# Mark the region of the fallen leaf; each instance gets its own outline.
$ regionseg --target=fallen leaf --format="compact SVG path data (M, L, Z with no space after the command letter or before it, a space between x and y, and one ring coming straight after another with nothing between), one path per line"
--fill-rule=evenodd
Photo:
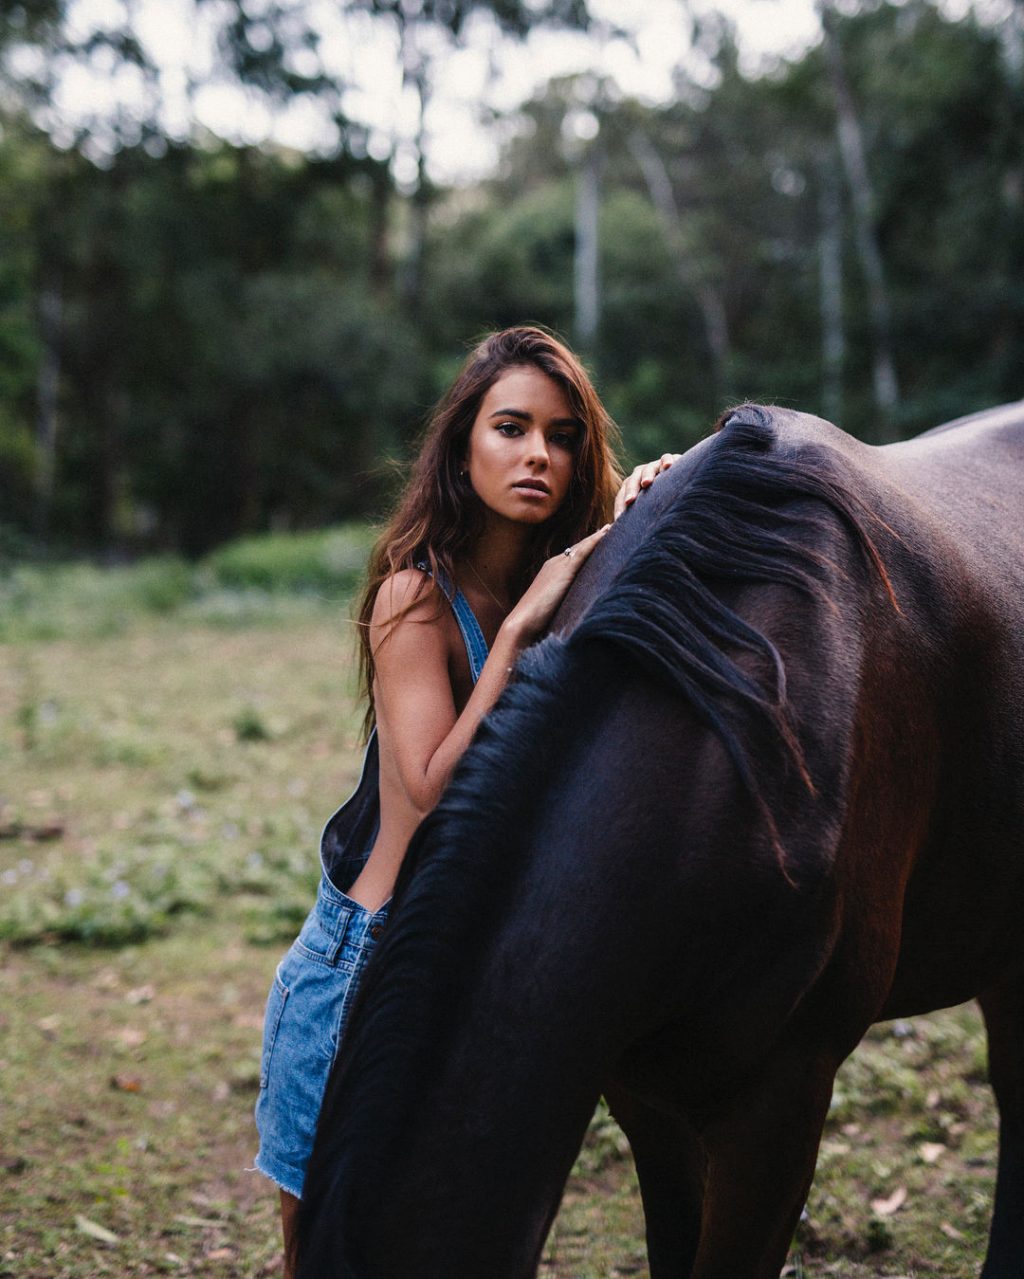
M107 1244L116 1244L120 1242L119 1237L107 1228L81 1215L77 1215L74 1221L78 1230L94 1239Z
M61 1024L61 1017L57 1014L52 1014L39 1019L36 1023L37 1027L47 1036L52 1036Z
M121 1091L132 1093L140 1093L142 1086L142 1082L139 1076L122 1073L113 1075L110 1081L111 1087Z
M945 1145L941 1143L936 1143L926 1142L919 1145L918 1152L920 1157L923 1162L930 1165L935 1164L941 1156L947 1149Z
M124 997L126 1002L132 1005L137 1005L149 1002L153 1000L156 994L155 989L150 983L128 990Z
M962 1240L964 1237L962 1233L948 1222L943 1221L939 1227L943 1234L952 1240L957 1241Z
M145 1042L147 1035L145 1031L134 1027L122 1027L110 1037L116 1041L128 1047L136 1047L140 1046Z
M941 1100L941 1092L937 1089L932 1089L926 1094L925 1104L928 1109L933 1109L937 1107Z
M213 1248L213 1250L206 1254L207 1258L216 1260L233 1258L235 1254L233 1249L228 1247Z
M180 1214L176 1214L173 1219L178 1223L197 1228L222 1228L224 1223L218 1220L195 1216Z
M889 1197L871 1200L871 1208L873 1212L880 1216L886 1217L895 1214L907 1199L907 1190L905 1186L899 1186Z

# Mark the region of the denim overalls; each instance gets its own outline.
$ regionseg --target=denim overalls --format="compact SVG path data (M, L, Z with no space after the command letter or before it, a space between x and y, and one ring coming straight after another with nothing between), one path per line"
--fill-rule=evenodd
M379 751L375 729L367 744L360 779L354 792L326 823L320 843L322 873L316 902L296 939L278 967L266 1004L258 1099L255 1112L260 1144L254 1166L289 1193L300 1198L324 1090L363 968L386 923L390 901L372 913L345 894L370 855L379 827ZM451 604L465 644L473 683L478 679L489 650L478 623L463 594L440 581Z

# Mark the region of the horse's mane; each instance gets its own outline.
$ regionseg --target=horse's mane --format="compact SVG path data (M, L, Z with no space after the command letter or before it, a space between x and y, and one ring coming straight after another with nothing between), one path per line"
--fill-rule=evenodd
M779 444L768 413L754 405L724 416L719 433L613 581L567 637L550 636L525 654L495 708L484 721L437 807L419 827L405 862L396 899L401 904L366 978L327 1097L309 1176L306 1210L314 1252L326 1238L324 1217L340 1210L331 1187L347 1160L346 1147L364 1122L369 1127L355 1139L361 1163L346 1183L351 1192L374 1184L363 1161L367 1151L387 1169L388 1137L399 1141L403 1122L395 1102L397 1081L428 1068L429 1045L419 1031L438 1002L452 1003L468 981L463 947L503 898L501 888L522 864L515 850L529 831L530 814L573 725L564 703L578 670L611 645L686 699L696 716L718 735L769 824L783 868L781 849L752 767L748 739L768 734L803 771L801 751L788 721L784 665L772 641L737 614L718 594L739 583L775 583L828 601L827 579L844 573L840 563L818 547L834 546L837 518L892 592L866 522L875 518L845 483L829 449L812 445L788 450ZM760 680L737 661L740 652L762 656L753 666L770 673ZM314 1221L320 1196L331 1205ZM378 1094L385 1100L386 1115L372 1104Z

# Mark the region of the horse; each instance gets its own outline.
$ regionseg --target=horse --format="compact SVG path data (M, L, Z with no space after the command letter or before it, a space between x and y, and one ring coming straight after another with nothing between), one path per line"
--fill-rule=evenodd
M810 1186L835 1072L872 1023L979 999L985 1021L1002 1138L984 1279L1019 1279L1024 1263L1024 418L1024 402L972 416L899 444L870 447L815 416L750 404L730 412L619 520L580 573L547 638L529 650L409 848L392 919L371 964L325 1097L298 1225L300 1279L522 1279L535 1273L569 1173L602 1092L631 1143L643 1198L651 1279L771 1279L779 1273Z

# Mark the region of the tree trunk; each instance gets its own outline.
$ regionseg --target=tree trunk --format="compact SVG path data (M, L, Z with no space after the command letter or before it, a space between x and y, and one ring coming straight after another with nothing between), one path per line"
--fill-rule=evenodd
M574 286L575 315L574 324L576 340L582 350L589 353L594 351L599 327L601 307L599 261L600 154L597 144L592 144L585 149L577 170L575 212Z
M411 195L407 250L401 273L401 292L403 299L414 315L420 311L429 196L426 169L425 144L425 117L430 91L427 62L417 43L418 16L422 6L415 0L402 0L396 12L399 28L404 87L412 85L417 97L416 131L414 141L417 169L416 185Z
M376 165L372 173L371 238L370 282L374 293L380 298L387 298L391 288L391 269L389 245L389 219L391 188L391 181L387 168L383 165Z
M712 360L715 400L719 399L724 391L730 356L730 341L726 311L719 290L709 281L700 279L692 266L682 235L681 216L667 168L660 154L641 130L635 130L630 136L628 145L646 183L651 200L662 224L664 234L679 277L685 290L695 296L701 313L707 346Z
M837 134L840 154L851 195L856 248L866 283L873 344L873 384L875 401L881 420L878 435L880 439L889 435L888 426L900 399L892 347L891 311L883 264L875 227L875 199L867 167L863 134L846 75L832 10L821 0L818 7L823 29L826 60L836 107Z
M63 306L61 277L58 271L53 271L44 279L39 304L39 327L42 351L37 382L37 460L36 483L36 532L44 541L50 532L54 494L58 424L58 400L60 373L60 342Z
M842 376L845 351L845 336L843 326L841 201L836 176L830 161L824 161L820 167L819 184L819 289L822 353L822 385L821 394L823 415L833 423L842 424Z

